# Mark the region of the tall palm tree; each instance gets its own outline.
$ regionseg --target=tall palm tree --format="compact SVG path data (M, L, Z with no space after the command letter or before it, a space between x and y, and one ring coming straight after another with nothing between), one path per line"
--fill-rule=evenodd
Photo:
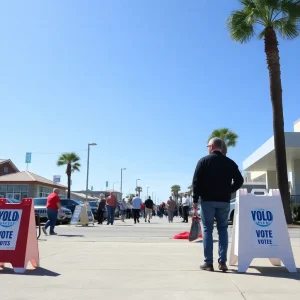
M227 153L227 148L230 147L235 147L237 142L238 136L236 133L227 128L221 128L214 130L209 137L208 141L213 138L217 137L222 139L224 142L224 147L222 150L223 154L226 155Z
M191 186L188 186L188 195L191 197L193 193L193 185L189 185Z
M171 191L178 203L179 194L179 190L180 192L181 188L179 185L174 185L171 187Z
M136 190L137 193L138 191L139 196L139 198L142 191L143 191L142 187L138 186L137 186L135 190Z
M273 126L276 164L278 185L281 195L287 223L292 222L288 181L285 143L283 110L282 97L281 70L277 34L279 34L282 38L291 40L299 36L300 32L300 0L239 0L242 6L240 10L233 11L228 20L228 27L232 38L239 43L246 43L257 33L256 29L260 28L258 35L258 39L264 39L264 48L266 55L269 74L271 99L273 115Z
M60 156L57 162L57 166L62 166L66 165L66 172L68 179L68 192L67 196L69 200L70 199L71 187L71 174L76 171L80 171L80 167L81 167L80 163L80 159L78 155L76 153L72 152L70 153L65 153Z

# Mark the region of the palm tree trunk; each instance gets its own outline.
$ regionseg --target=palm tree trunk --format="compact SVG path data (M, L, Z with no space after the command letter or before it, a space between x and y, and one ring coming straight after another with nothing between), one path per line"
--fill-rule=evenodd
M273 114L273 122L274 140L278 187L280 191L284 210L287 224L292 224L292 218L290 204L290 198L288 180L286 153L285 143L284 124L282 97L281 72L280 67L280 60L276 33L272 27L267 27L265 34L265 50L269 72L270 84L270 90Z
M70 199L71 197L70 198L71 188L71 166L69 163L67 166L67 170L66 174L67 172L68 183L68 187L67 198Z

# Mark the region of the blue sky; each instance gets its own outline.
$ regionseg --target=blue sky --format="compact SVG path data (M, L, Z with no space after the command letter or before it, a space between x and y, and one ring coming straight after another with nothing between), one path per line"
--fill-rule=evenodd
M167 200L172 185L179 184L183 190L190 184L196 163L206 152L206 141L212 130L221 127L229 127L240 135L236 149L230 149L228 155L242 167L242 161L272 135L272 113L269 92L269 82L263 42L256 39L246 45L240 45L232 41L227 33L226 20L230 12L239 6L236 0L219 1L217 5L212 1L143 0L35 1L12 1L2 2L0 14L1 42L0 53L1 62L0 75L1 117L2 124L1 141L1 157L12 159L19 169L25 170L25 152L32 152L32 161L28 170L51 179L54 174L62 175L62 183L66 184L65 169L56 167L57 158L61 152L75 151L80 155L82 162L81 172L74 174L72 189L85 189L87 149L88 142L96 142L99 146L91 148L90 184L96 189L103 189L107 179L112 187L113 182L120 182L120 168L125 167L123 188L124 194L134 190L136 178L141 178L140 185L145 189L149 186L159 200ZM292 123L300 117L299 104L299 53L300 39L293 41L280 41L286 131L292 131Z

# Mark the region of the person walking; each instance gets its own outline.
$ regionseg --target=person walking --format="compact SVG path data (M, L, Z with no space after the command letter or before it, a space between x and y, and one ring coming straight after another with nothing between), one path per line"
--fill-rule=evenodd
M110 196L108 196L106 200L107 216L107 225L111 224L112 225L113 225L115 216L115 212L117 205L117 199L113 192L112 193L111 191Z
M145 202L145 222L147 222L147 216L148 218L148 223L150 223L150 221L152 218L154 204L153 201L150 196L149 196L147 200Z
M127 205L127 210L126 211L127 215L127 219L131 219L132 215L132 207L133 209L132 205L131 200L128 200Z
M62 211L60 202L59 193L59 189L55 188L54 188L52 193L47 197L47 201L46 205L48 220L44 226L42 228L43 233L48 236L47 232L47 228L50 227L50 235L58 235L54 231L56 225L58 213L58 211L60 212Z
M125 222L126 212L127 207L127 203L126 202L124 197L120 203L121 218L122 222Z
M232 193L235 193L243 184L244 180L235 162L222 154L223 142L220 138L212 138L207 145L209 154L198 161L193 178L193 198L195 215L197 212L199 197L201 198L200 205L200 212L203 228L204 264L200 266L200 270L214 271L213 260L213 233L214 219L216 219L217 227L219 238L219 248L218 269L224 272L228 270L226 263L227 261L228 237L228 217L230 209L230 202Z
M142 201L139 197L139 194L136 194L136 197L133 198L132 203L133 209L132 209L133 211L134 223L138 222L139 224L140 210Z
M169 223L173 222L174 214L176 206L176 204L175 200L172 199L172 196L170 196L168 202L167 200L167 205L168 217Z
M105 197L103 193L100 194L100 199L99 199L97 215L98 219L98 224L101 224L102 226L103 222L104 214L106 203Z
M187 193L185 193L183 198L182 199L183 215L183 221L184 223L188 223L189 210L191 202L190 204L190 198L189 198Z
M142 202L141 207L141 216L142 218L145 217L145 203Z

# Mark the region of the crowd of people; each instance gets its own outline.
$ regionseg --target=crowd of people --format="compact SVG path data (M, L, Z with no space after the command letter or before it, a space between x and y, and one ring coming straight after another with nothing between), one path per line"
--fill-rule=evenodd
M115 210L118 208L120 212L122 222L125 222L125 219L129 219L133 218L135 224L140 222L140 219L144 219L146 222L150 223L153 216L157 216L160 218L167 217L170 224L173 222L174 217L178 216L182 218L184 223L188 223L188 218L191 206L191 202L189 198L187 192L181 200L175 201L171 195L168 201L157 205L154 203L150 196L143 202L138 193L133 199L126 199L124 198L119 202L116 197L112 191L109 196L105 199L104 194L101 194L98 204L98 224L103 224L104 218L104 212L107 211L107 225L113 225L115 217Z

